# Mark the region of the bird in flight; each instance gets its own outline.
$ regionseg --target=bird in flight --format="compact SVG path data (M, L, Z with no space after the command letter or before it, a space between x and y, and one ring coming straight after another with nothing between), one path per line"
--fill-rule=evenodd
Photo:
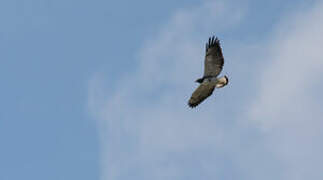
M195 82L199 83L200 84L196 90L193 93L188 103L189 107L193 108L200 104L200 103L212 94L215 88L221 88L227 85L229 81L227 77L228 76L224 76L219 78L217 77L221 72L223 68L224 63L224 59L221 48L219 39L214 37L209 37L208 43L206 43L206 53L204 63L204 73L203 77L196 80Z

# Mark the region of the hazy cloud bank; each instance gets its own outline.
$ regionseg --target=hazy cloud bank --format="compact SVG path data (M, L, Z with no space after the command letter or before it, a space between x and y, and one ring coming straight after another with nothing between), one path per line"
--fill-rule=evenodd
M323 6L320 4L309 11L292 16L273 28L272 41L255 44L245 44L237 40L235 46L223 43L226 62L224 72L229 74L231 80L228 87L216 91L214 96L209 99L196 109L189 109L186 104L191 93L197 85L192 82L202 74L204 45L207 36L215 32L220 33L240 23L244 16L245 8L235 8L228 3L217 2L207 2L196 8L178 10L154 37L147 39L137 57L139 61L135 72L120 78L114 87L108 87L112 78L106 78L99 72L89 81L89 110L98 121L101 138L102 152L102 180L133 179L245 179L322 179L319 167L322 167L322 143L318 140L323 138L321 116L322 103L318 99L322 85L322 58L320 54L323 30L322 13ZM263 63L253 63L259 59L264 59Z

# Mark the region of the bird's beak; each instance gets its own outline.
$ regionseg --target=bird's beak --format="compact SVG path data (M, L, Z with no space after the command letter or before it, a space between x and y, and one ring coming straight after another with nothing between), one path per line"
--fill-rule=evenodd
M229 80L227 76L224 76L226 80L226 84L230 83L229 82Z

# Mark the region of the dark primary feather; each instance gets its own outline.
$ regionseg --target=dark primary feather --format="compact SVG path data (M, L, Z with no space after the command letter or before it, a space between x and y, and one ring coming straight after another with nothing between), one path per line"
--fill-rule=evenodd
M204 68L204 77L215 77L219 75L222 70L224 64L224 60L220 43L219 39L214 37L211 38L210 36L208 43L206 43L206 52Z
M191 108L195 107L212 94L214 90L215 86L214 84L207 82L203 82L205 83L201 83L199 87L194 91L188 103L188 104Z

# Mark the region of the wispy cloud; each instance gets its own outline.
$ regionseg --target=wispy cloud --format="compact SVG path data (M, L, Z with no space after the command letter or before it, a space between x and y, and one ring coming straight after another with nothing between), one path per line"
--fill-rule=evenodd
M323 157L320 152L322 151L323 147L321 140L323 136L323 123L322 119L323 115L321 97L318 92L323 90L323 86L322 82L323 78L323 61L321 44L323 41L323 23L321 20L323 16L322 10L323 4L319 4L308 12L297 14L287 22L281 23L279 31L277 31L275 40L272 41L270 45L272 47L271 62L264 70L259 82L260 86L259 92L250 112L251 119L258 123L267 136L268 145L282 162L286 166L285 179L321 179L323 176L320 169L323 165Z
M139 59L137 69L132 73L119 79L115 87L109 87L107 81L98 73L89 82L89 107L91 112L98 121L101 136L102 154L102 180L133 179L241 179L283 179L287 178L302 179L306 177L319 177L318 165L320 161L315 160L315 165L308 164L315 157L322 160L319 151L322 147L318 140L322 137L319 106L320 102L308 93L321 86L317 83L320 79L322 63L319 53L323 23L319 22L323 14L319 11L323 6L319 6L309 11L288 19L281 24L285 30L279 31L273 28L272 41L255 44L247 44L237 41L238 46L225 48L226 64L225 68L229 69L232 82L227 88L219 90L199 108L192 110L185 104L195 87L193 82L203 71L203 45L206 38L214 32L220 33L239 24L246 9L235 8L228 3L209 1L196 8L178 10L154 37L149 38L143 45L141 51L135 56ZM267 67L260 63L245 65L265 56L267 61ZM237 62L232 59L248 59L248 62ZM312 146L314 154L309 154ZM256 73L258 77L249 77ZM306 165L300 162L305 159ZM308 148L304 147L302 143L306 144ZM282 26L276 26L279 30ZM311 176L305 176L311 172Z

